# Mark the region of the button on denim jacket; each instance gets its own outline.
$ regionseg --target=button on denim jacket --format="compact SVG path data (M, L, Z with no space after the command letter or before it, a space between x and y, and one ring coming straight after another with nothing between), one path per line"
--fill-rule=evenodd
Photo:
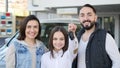
M32 63L32 60L31 55L26 45L18 42L16 41L15 40L14 45L16 49L15 60L16 60L15 63L15 65L16 63L15 68L31 68L32 66L31 67ZM41 64L40 59L41 61L41 57L45 52L45 47L43 43L38 44L41 46L37 47L36 48L36 68L40 68L41 66Z

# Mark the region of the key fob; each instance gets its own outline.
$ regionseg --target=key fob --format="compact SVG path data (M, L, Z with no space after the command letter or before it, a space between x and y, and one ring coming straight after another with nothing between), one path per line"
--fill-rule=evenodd
M71 40L75 39L74 38L73 32L71 31L69 32L68 33L68 34Z

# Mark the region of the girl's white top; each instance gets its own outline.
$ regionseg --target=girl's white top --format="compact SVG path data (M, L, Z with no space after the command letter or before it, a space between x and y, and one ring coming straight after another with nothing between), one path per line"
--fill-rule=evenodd
M61 50L58 52L53 51L54 57L55 58L52 57L50 51L44 54L41 59L41 68L72 68L72 63L77 54L78 46L78 41L76 37L74 40L70 40L69 38L69 43L68 50L64 52L64 53L63 55L63 50Z

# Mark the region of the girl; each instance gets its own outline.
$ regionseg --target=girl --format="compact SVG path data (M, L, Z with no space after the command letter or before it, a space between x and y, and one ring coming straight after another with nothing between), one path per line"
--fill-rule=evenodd
M68 39L68 34L66 30L61 26L57 26L53 28L50 35L49 44L49 49L50 51L44 54L41 59L41 68L71 68L73 60L76 56L77 54L78 42L76 37L72 40Z

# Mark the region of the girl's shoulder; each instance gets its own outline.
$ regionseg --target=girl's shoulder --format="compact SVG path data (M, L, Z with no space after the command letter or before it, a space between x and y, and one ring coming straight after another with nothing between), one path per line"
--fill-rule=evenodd
M49 51L45 53L44 52L43 56L50 56L50 51Z
M50 57L50 51L47 52L42 55L42 59L46 59Z

